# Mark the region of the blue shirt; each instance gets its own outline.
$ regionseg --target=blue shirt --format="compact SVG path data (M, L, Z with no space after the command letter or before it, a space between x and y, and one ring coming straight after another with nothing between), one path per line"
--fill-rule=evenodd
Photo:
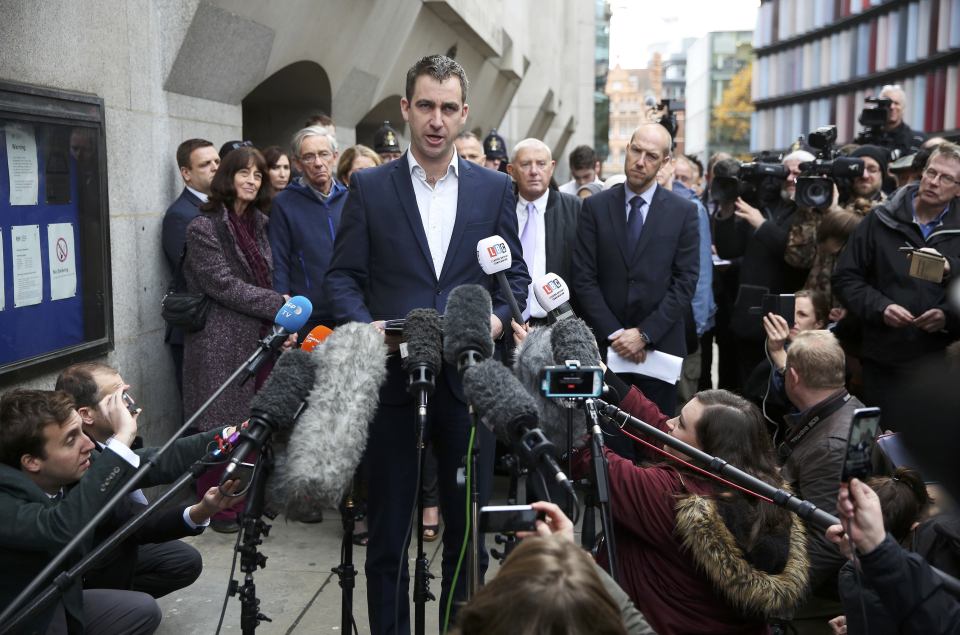
M927 223L920 222L916 215L915 208L915 194L911 196L911 208L913 211L913 221L919 228L925 240L929 238L930 234L942 224L944 216L949 210L949 205L945 206L942 212L934 219Z
M714 316L717 310L712 290L713 268L709 216L706 209L694 191L675 181L673 185L673 192L694 202L698 207L699 247L699 275L692 302L692 310L696 327L697 336L701 336L714 326Z

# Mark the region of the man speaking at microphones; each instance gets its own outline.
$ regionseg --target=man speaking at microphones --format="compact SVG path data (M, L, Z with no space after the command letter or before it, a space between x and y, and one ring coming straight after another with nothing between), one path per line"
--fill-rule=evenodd
M410 149L396 161L353 174L325 285L338 322L368 321L382 326L382 320L402 318L415 308L432 308L443 314L449 293L459 285L473 283L486 287L492 296L491 335L498 339L510 324L510 308L502 291L477 263L475 247L480 239L499 234L513 253L520 253L514 195L508 177L458 159L453 142L467 119L467 77L462 67L452 59L436 55L422 58L407 72L405 95L399 106L410 131ZM380 407L371 425L366 458L370 467L368 508L369 542L365 567L370 627L373 634L409 633L408 581L405 536L415 503L417 474L414 407L399 354L389 358L387 380L380 392ZM457 371L446 364L439 374L429 406L428 434L437 455L440 505L446 524L442 562L443 580L438 609L442 615L464 533L466 492L458 487L456 474L468 447L470 423ZM492 434L481 426L479 476L481 499L489 492L494 443ZM507 274L510 289L519 304L525 303L530 280L522 259L516 258ZM455 597L462 597L468 576L460 571ZM401 564L399 607L395 602L396 581ZM386 340L393 350L399 342L391 337Z
M548 272L553 272L561 278L569 280L572 254L576 238L576 231L581 204L578 198L549 188L555 165L549 147L539 139L529 138L521 141L514 147L511 161L507 167L507 171L517 184L518 197L516 212L521 241L523 259L534 284L528 291L527 304L522 315L530 326L544 325L547 320L547 310L534 294L536 282Z

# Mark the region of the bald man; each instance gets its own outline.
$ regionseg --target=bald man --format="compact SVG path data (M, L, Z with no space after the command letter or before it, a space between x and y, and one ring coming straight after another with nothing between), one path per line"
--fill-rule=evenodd
M528 295L524 316L532 327L546 322L546 310L538 304L533 288L547 272L558 274L568 286L570 282L571 256L576 236L576 230L581 203L579 198L549 188L555 165L550 148L539 139L530 138L522 140L514 147L507 171L517 184L518 200L516 208L524 260L532 280Z
M691 303L699 275L699 235L696 204L657 185L658 170L670 160L671 136L660 124L643 124L634 132L627 147L624 169L627 182L584 200L573 259L572 286L580 308L580 315L592 326L601 346L632 362L645 362L648 353L653 350L681 357L687 354L684 332L684 315ZM677 394L675 382L667 382L638 373L624 375L626 382L635 384L670 417L675 411Z

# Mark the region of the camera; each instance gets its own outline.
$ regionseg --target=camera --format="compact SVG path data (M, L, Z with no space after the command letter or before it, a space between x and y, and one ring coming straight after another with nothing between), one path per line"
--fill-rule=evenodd
M890 99L870 97L864 100L869 104L874 104L873 107L865 107L861 112L858 118L858 122L862 125L868 128L881 128L886 124L892 103Z
M836 126L831 125L818 128L807 136L807 143L816 150L816 159L811 162L801 163L799 167L801 172L797 180L795 200L798 205L810 208L825 208L831 205L833 198L833 189L835 184L840 192L840 200L845 201L849 196L854 179L862 175L864 170L864 165L862 159L846 157L838 157L833 145L836 140Z
M678 123L675 111L684 109L684 102L675 100L663 100L658 103L650 96L645 104L649 110L652 118L666 129L670 135L671 140L675 139L678 128Z
M896 147L897 141L894 135L884 129L887 122L892 102L889 98L865 98L867 104L874 104L873 108L869 106L863 108L858 118L858 122L864 127L854 139L855 143L863 145L867 144L890 148L891 160L895 160L901 156L901 149Z
M721 204L733 203L739 197L765 205L773 204L779 200L783 184L789 173L788 169L773 157L767 154L760 154L754 161L741 164L736 175L715 175L710 187L710 197Z
M582 366L577 362L569 362L565 365L549 366L543 368L540 375L541 389L544 395L549 398L576 399L584 399L597 398L602 394L603 386L603 369L598 366Z

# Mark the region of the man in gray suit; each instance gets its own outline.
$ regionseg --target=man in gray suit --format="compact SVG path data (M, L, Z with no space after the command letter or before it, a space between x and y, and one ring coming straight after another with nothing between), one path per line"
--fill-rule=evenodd
M532 281L528 293L524 315L529 325L540 325L546 322L546 310L539 305L534 294L534 286L547 272L557 274L569 285L571 269L571 258L575 242L577 225L581 202L576 196L561 193L549 187L556 163L548 146L539 139L529 138L521 141L514 147L511 161L506 170L516 183L518 195L516 209L524 259Z

